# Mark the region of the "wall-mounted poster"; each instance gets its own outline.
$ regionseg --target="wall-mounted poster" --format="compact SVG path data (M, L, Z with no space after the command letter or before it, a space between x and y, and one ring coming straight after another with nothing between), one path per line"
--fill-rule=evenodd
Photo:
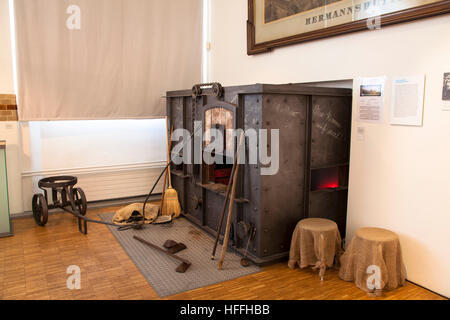
M442 98L442 104L443 110L448 111L450 111L450 72L446 72L448 73L444 73L443 78Z
M264 52L276 47L360 30L375 29L391 24L450 12L450 0L248 0L248 55Z
M423 118L424 93L425 85L425 78L424 74L419 76L401 77L394 77L392 81L391 115L391 124L398 125L421 126Z
M383 122L384 106L384 92L386 77L378 77L374 78L358 78L358 91L357 89L358 96L358 121L363 122L379 123Z

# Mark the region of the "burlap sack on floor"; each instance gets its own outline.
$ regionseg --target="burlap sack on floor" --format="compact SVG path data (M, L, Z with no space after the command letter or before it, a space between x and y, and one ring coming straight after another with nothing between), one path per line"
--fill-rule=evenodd
M132 216L133 212L137 212L141 217L142 215L143 203L134 203L117 210L113 218L112 222L119 225L125 225L135 223L129 221L131 216ZM148 203L145 209L145 223L149 224L153 222L157 218L159 210L159 205Z
M355 282L357 287L369 293L381 294L381 290L391 290L404 285L406 273L404 264L402 258L401 249L398 237L396 234L388 230L377 228L360 228L356 233L349 245L346 251L341 258L341 267L339 272L339 276L342 280ZM367 269L371 266L376 266L380 268L380 277L379 288L368 289L367 280L370 276L371 283L375 285L375 281L373 276L374 268Z
M312 266L321 269L321 277L325 271L326 267L333 267L335 260L335 256L339 257L342 251L341 246L341 239L337 225L333 221L326 219L313 218L311 219L303 219L297 224L292 237L288 264L289 268L294 269L297 265L301 268Z

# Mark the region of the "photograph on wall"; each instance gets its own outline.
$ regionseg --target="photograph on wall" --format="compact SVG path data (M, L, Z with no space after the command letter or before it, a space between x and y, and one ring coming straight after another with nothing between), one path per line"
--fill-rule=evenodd
M379 85L361 85L360 88L360 96L381 96L382 94L382 85L378 84Z
M450 111L450 72L446 72L443 76L443 80L442 97L442 104L443 110L448 111Z
M325 5L340 1L340 0L282 0L265 0L264 3L265 23L276 21L293 15L308 11L314 9L324 7Z
M371 78L359 78L358 81L358 121L363 122L379 123L383 122L384 104L384 92L386 77L375 77Z
M248 0L249 13L248 22L248 54L260 53L280 46L327 37L360 30L379 30L382 26L415 19L441 13L450 12L450 0L403 0L391 1L345 0Z

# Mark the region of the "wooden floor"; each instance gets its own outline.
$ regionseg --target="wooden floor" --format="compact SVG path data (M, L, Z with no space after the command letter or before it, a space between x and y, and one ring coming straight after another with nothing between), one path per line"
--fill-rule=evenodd
M38 227L32 218L27 218L14 220L14 237L0 238L0 299L160 299L109 231L105 225L89 224L89 235L79 234L75 218L68 214L56 214L50 216L46 227ZM339 280L336 271L328 271L324 282L319 281L317 273L311 271L289 270L285 262L264 269L259 273L179 294L168 299L372 299L352 284ZM408 282L405 287L384 294L380 299L442 299L439 296ZM69 265L78 265L81 269L81 290L69 290L66 286L67 275L66 270ZM91 209L87 215L92 218L97 218L98 213L113 211L118 208Z

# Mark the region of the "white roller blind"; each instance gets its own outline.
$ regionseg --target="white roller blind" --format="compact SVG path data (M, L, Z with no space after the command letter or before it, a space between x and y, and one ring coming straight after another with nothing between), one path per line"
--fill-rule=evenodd
M45 120L106 119L131 118L155 118L165 116L165 101L161 96L168 90L189 88L201 80L202 0L14 0L17 44L18 86L19 116L20 121Z

